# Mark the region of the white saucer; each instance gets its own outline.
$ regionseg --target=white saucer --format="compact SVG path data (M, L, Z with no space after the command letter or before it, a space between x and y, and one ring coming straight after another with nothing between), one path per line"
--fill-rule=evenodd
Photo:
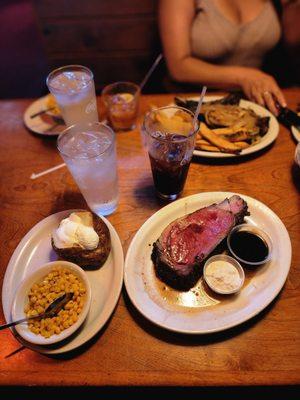
M48 95L47 95L33 102L26 110L23 117L24 123L27 128L35 133L45 136L57 136L67 127L63 121L60 117L55 117L52 113L48 112L44 113L33 118L31 116L43 110L47 109L47 99Z

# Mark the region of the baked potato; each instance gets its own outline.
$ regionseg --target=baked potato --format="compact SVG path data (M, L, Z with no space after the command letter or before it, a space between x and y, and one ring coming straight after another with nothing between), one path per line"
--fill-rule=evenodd
M52 232L51 243L54 250L60 258L77 264L82 267L99 267L103 265L108 257L111 249L111 241L109 229L100 217L89 211L78 211L73 213L67 218L61 221L61 222L57 229ZM92 230L93 235L97 234L98 238L92 248L84 243L87 243L82 238L82 231L91 232ZM58 236L59 231L62 225L68 226L64 221L69 221L70 222L69 226L65 228L63 233ZM78 226L78 220L81 227L81 233L76 226L76 222Z

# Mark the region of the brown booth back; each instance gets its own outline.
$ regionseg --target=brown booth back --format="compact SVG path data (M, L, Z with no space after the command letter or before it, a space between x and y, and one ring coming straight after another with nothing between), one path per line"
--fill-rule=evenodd
M139 83L160 51L160 43L157 25L157 0L63 0L59 1L47 0L35 0L34 5L37 18L42 34L50 69L67 64L81 64L91 68L94 73L97 92L101 90L103 86L114 81L125 80ZM144 90L152 92L160 91L160 76L163 68L162 64Z

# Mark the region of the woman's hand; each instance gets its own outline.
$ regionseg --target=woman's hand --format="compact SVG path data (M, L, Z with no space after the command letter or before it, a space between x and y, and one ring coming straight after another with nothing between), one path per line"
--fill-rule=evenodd
M226 65L219 65L194 57L191 48L190 30L195 16L195 4L194 0L160 0L159 5L159 21L160 33L164 50L164 54L170 74L175 81L205 85L210 87L224 89L241 88L249 99L269 109L274 115L278 115L278 111L276 105L276 101L282 106L286 106L285 99L281 91L274 78L258 69L246 67Z
M255 102L263 106L268 108L274 115L278 115L278 110L276 106L277 101L281 106L286 107L286 102L284 96L276 81L272 76L265 73L257 69L241 67L237 67L237 84L241 87L245 94L250 100Z

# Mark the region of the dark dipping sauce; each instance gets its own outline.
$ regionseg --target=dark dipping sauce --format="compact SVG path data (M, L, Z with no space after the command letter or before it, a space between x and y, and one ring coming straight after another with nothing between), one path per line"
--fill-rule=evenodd
M268 258L269 252L269 248L267 244L263 238L257 234L248 231L242 230L244 231L237 231L232 234L230 240L230 244L231 248L235 255L246 262L255 263L262 262Z

